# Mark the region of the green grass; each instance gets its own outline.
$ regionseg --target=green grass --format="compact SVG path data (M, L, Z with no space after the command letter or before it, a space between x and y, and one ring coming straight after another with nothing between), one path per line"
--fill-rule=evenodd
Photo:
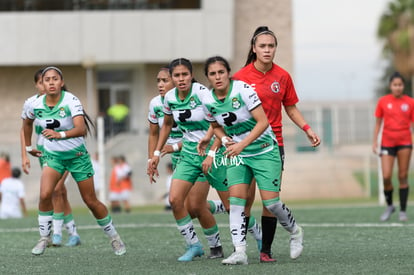
M0 274L171 274L349 274L412 274L414 263L412 259L414 243L414 225L411 221L403 224L398 222L398 213L394 214L389 222L379 224L378 219L384 208L379 206L345 202L341 204L335 203L308 205L293 203L289 205L298 221L305 228L304 252L298 260L289 259L289 235L279 224L276 239L273 245L274 256L277 260L277 264L260 264L255 241L249 235L247 252L249 257L249 266L223 266L220 259L210 260L204 257L188 263L180 263L176 260L184 251L184 242L176 227L171 213L167 213L155 208L138 208L129 214L112 215L119 232L127 245L127 254L120 257L114 255L108 240L97 226L92 216L84 209L74 209L74 215L82 241L82 246L71 248L48 248L43 256L31 256L31 250L38 238L37 225L37 218L33 210L28 218L17 220L0 220ZM225 254L229 255L232 250L227 214L220 214L215 216L219 225ZM207 251L206 241L197 222L196 230ZM260 219L259 207L255 207L253 213L256 218ZM414 218L409 212L410 221ZM68 238L64 232L64 241Z

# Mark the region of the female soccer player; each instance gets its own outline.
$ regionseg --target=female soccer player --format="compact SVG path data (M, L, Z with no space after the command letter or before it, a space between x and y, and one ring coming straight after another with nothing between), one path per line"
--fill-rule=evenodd
M92 164L86 148L84 138L88 129L82 105L78 98L72 94L62 89L64 85L63 75L60 69L53 67L47 67L42 72L42 82L46 93L32 102L26 113L27 118L23 124L26 151L34 157L44 157L45 164L43 165L40 190L38 219L41 238L32 250L32 254L37 255L43 254L47 246L51 228L53 210L52 197L53 191L65 172L69 171L77 183L82 198L97 220L104 232L110 239L112 247L116 255L122 255L126 253L126 249L112 222L111 218L105 205L100 202L96 197L94 189ZM43 151L36 150L31 145L31 140L34 123L37 130L44 138L43 145Z
M148 148L148 160L152 159L159 137L159 132L162 127L164 119L163 107L165 94L170 90L174 88L174 83L173 83L170 75L168 66L164 66L159 71L157 75L157 86L159 94L150 101L148 116L149 125ZM183 134L179 129L177 125L173 125L169 136L164 146L161 151L163 155L171 152L171 160L173 164L173 170L179 160L181 147L182 146L181 141ZM150 169L150 161L148 161L148 169Z
M168 65L160 69L157 75L157 85L159 94L150 101L148 116L149 125L148 146L148 159L147 174L149 173L151 165L150 159L151 160L157 144L159 136L159 132L162 127L164 119L163 107L165 94L175 87L170 75ZM176 124L174 123L169 136L164 146L161 151L161 156L167 154L171 154L172 170L174 170L180 157L180 152L182 145L181 141L183 134ZM209 200L206 207L214 214L222 213L226 211L225 207L221 201L222 200ZM151 178L150 181L154 181ZM169 184L168 189L169 191Z
M276 139L270 127L265 113L262 108L260 99L252 88L247 84L241 81L230 81L230 68L228 63L224 58L217 56L207 59L205 66L205 72L212 88L211 93L204 93L201 98L207 117L214 129L215 134L227 148L224 153L226 157L214 161L227 164L227 177L230 194L230 228L235 252L221 263L225 264L247 264L246 245L246 228L245 209L249 186L253 178L256 178L263 204L269 212L278 217L282 225L291 235L291 255L300 254L303 248L302 243L303 235L301 227L297 225L290 210L281 201L279 195L280 189L281 161Z
M202 256L204 252L194 229L191 217L197 217L208 240L210 248L215 248L219 251L211 250L212 256L217 255L222 257L221 244L217 224L211 212L205 206L209 189L209 183L217 190L219 194L227 192L227 188L225 184L225 167L212 167L212 161L208 164L204 161L212 156L199 155L197 149L198 143L212 138L212 130L208 134L209 124L204 118L204 114L197 93L201 91L207 91L207 88L197 82L193 82L192 65L190 61L183 58L172 60L169 66L169 71L175 87L165 94L164 101L164 120L154 152L148 154L153 157L150 162L149 171L150 180L154 182L154 175L158 175L157 167L162 150L171 132L172 127L175 123L183 133L181 154L174 173L170 189L170 204L180 232L184 236L187 246L187 251L177 261L192 261L194 257ZM220 142L209 143L214 150L218 149ZM203 170L213 170L204 176Z
M373 149L374 153L378 153L381 158L381 163L383 178L384 193L387 206L385 212L381 215L380 220L385 221L389 219L391 215L395 210L393 203L393 192L392 177L394 162L397 158L398 168L399 190L400 206L399 221L408 221L406 212L407 202L409 192L408 177L408 173L412 149L412 141L411 130L413 126L414 118L414 102L412 98L404 94L404 78L397 72L390 77L389 86L391 93L380 98L377 104L375 113L376 121L374 130ZM381 140L381 148L378 152L378 136L380 131L381 125L383 126Z
M73 246L80 245L81 241L76 229L76 226L74 221L70 204L67 197L67 191L65 185L65 181L69 173L66 171L56 186L52 197L53 207L53 234L51 242L53 246L60 246L62 241L62 227L64 225L68 232L69 236L66 246ZM32 102L45 93L43 84L42 83L42 68L35 73L34 77L35 87L37 91L37 94L27 99L24 104L22 114L21 116L24 121L27 118L26 113ZM21 143L22 169L27 175L29 172L30 164L30 160L25 149L23 126L22 127L20 137ZM42 152L44 138L41 134L37 133L36 148ZM44 159L43 157L39 157L40 166L43 167ZM66 90L65 87L62 89Z
M282 162L282 172L285 157L282 130L282 104L290 119L299 127L304 131L312 146L315 147L320 144L320 139L306 122L296 105L299 101L290 75L282 68L273 62L275 56L277 44L277 39L274 33L265 26L261 26L256 29L250 42L250 48L245 66L240 70L234 74L233 79L237 79L245 82L253 88L259 97L271 127L278 141L279 151ZM273 262L277 260L272 258L271 248L276 229L277 220L264 206L262 216L262 249L260 255L260 262ZM299 256L290 254L291 258L295 258ZM251 191L255 190L254 184L252 186Z

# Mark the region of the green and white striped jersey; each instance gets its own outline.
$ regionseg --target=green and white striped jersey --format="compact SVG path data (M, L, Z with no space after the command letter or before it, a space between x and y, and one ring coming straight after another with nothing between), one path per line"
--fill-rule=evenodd
M158 124L159 128L163 128L162 127L164 120L164 111L163 113L164 98L159 95L158 95L151 100L149 106L148 120L152 123L154 124ZM181 141L183 134L179 129L177 124L174 122L171 132L168 138L166 143L169 144L175 144Z
M26 99L23 105L21 117L23 120L26 119L27 119L27 112L33 102L39 98L40 96L41 95L37 94ZM36 131L40 129L38 126L36 119L34 122L35 134L37 135L36 140L36 146L38 150L43 151L43 144L45 137Z
M72 118L79 115L84 116L84 113L82 105L78 98L71 93L63 90L59 102L52 108L46 105L46 96L42 95L32 102L26 111L27 118L35 120L35 130L36 134L41 135L41 132L45 129L52 129L57 132L69 130L74 127ZM84 137L73 137L75 138L53 139L43 139L43 145L46 154L54 156L61 159L70 159L85 153L87 152L85 145Z
M255 91L247 84L241 81L236 81L231 81L228 93L224 101L219 100L212 89L209 93L204 93L201 99L207 116L207 120L212 122L215 121L219 124L222 125L227 135L232 138L234 142L239 142L249 135L252 130L255 126L257 122L252 116L250 112L261 104L261 102ZM272 150L276 141L275 137L270 126L258 137L241 152L240 156L244 157L258 155L265 153Z
M209 123L206 119L200 99L200 95L209 92L206 87L198 83L193 83L190 92L184 100L180 100L178 96L178 92L176 88L172 89L165 94L164 101L164 113L168 115L172 115L175 122L183 134L183 144L182 151L192 154L197 154L197 144L205 135L209 127Z

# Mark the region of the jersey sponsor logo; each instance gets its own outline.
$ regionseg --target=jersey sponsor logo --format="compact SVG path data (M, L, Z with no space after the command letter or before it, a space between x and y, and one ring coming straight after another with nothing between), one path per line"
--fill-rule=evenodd
M48 119L44 122L46 122L46 129L51 129L53 130L60 127L61 124L60 124L59 120L53 119Z
M239 109L241 105L240 100L239 102L238 98L233 98L232 101L232 107L235 109Z
M226 112L228 113L223 113L222 116L223 120L225 125L228 126L228 127L233 125L233 122L237 120L237 118L236 114L231 112Z
M158 117L159 118L164 116L164 114L162 110L157 110L155 115L154 116L154 117Z
M408 104L405 103L401 105L401 109L403 112L407 112L409 109L409 108Z
M191 110L186 109L184 110L180 110L179 112L179 116L178 118L180 122L187 122L185 121L191 117Z
M261 143L261 148L265 148L270 146L270 144L268 143L263 143L262 145Z
M31 113L31 116L32 114L34 118L35 117L42 118L43 116L43 111L42 110L38 110L36 113L36 114Z
M271 85L270 87L273 92L276 93L280 92L280 86L279 82L275 81L271 84Z
M225 156L218 157L214 157L213 163L216 169L217 167L224 166L234 165L236 166L245 165L243 158L238 155L238 156L231 157L229 158Z

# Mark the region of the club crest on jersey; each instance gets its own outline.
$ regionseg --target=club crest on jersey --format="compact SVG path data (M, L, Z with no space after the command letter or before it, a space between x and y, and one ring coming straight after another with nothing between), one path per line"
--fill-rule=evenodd
M271 84L271 88L270 86L271 90L275 93L278 93L280 90L280 86L279 82L275 81Z
M239 100L237 99L239 98L233 98L232 101L232 106L235 110L236 109L240 108L241 105Z
M66 113L63 107L62 106L59 110L59 116L63 118L64 117L66 116Z
M409 108L408 104L405 103L401 105L401 109L403 112L407 112Z
M197 104L193 96L192 98L191 96L189 105L192 109L196 108Z

